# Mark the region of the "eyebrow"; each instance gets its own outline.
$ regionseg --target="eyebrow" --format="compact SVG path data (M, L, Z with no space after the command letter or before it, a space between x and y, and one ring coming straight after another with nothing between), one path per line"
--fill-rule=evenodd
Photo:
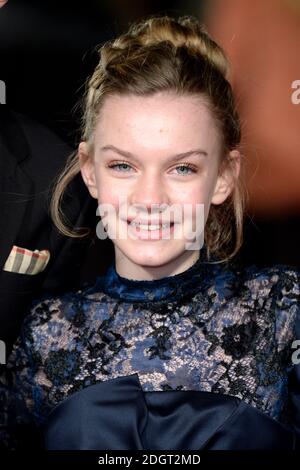
M178 160L184 157L188 157L192 155L207 156L209 156L207 152L201 149L194 149L189 151L177 154L169 157L169 160ZM135 158L137 159L138 157L131 153L127 151L118 148L113 145L106 145L100 148L101 151L108 151L110 150L115 152L125 157L130 158Z

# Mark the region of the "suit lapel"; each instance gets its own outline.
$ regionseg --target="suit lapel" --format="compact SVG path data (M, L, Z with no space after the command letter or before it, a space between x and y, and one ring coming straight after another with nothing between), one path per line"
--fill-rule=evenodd
M2 269L16 239L19 233L21 233L23 224L26 223L26 211L28 208L28 202L33 191L34 187L33 183L29 176L22 169L22 163L30 156L30 150L24 134L19 124L12 114L6 107L6 105L0 105L0 269Z

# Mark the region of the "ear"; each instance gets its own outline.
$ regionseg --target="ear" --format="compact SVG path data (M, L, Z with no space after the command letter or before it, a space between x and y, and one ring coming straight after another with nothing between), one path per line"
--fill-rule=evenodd
M89 152L88 146L86 142L80 142L78 149L78 154L80 163L81 173L83 179L90 193L93 198L97 199L98 197L97 185L95 175L95 169L93 159Z
M221 204L225 201L232 191L234 187L235 181L238 177L240 173L241 161L241 156L239 150L232 150L229 154L226 160L223 171L218 177L215 188L212 198L211 203L216 205Z

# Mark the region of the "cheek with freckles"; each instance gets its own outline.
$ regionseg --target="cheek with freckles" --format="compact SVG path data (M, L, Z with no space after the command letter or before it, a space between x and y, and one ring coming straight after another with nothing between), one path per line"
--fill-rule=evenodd
M208 209L207 207L209 202L209 197L208 193L205 189L204 187L199 184L199 185L192 189L187 191L183 191L180 193L180 197L177 202L178 203L184 206L185 205L190 206L193 208L192 210L194 214L196 209L197 204L201 204L204 205L205 214L206 213Z
M101 169L100 171L96 172L96 178L98 197L98 203L107 204L111 204L116 207L118 204L118 196L120 192L118 185L113 182L103 174Z
M209 211L210 193L208 186L205 182L198 181L197 184L188 190L182 191L180 195L180 204L183 205L183 215L184 225L182 228L184 232L183 238L191 240L193 238L193 234L198 234L197 237L204 233L205 226ZM187 211L184 207L188 207Z
M102 185L100 190L100 188L99 187L98 194L98 202L104 204L110 204L116 207L118 206L119 198L119 194L117 190L111 187L106 187Z

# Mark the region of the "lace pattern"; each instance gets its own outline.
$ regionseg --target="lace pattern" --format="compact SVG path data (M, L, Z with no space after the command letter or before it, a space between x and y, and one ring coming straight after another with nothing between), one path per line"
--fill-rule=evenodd
M293 369L291 344L295 337L295 325L299 318L299 270L281 265L260 269L255 267L226 269L219 265L200 265L199 263L181 277L181 283L165 277L162 291L159 283L136 281L123 282L113 269L104 277L98 279L95 285L58 297L41 299L35 303L24 324L23 330L10 358L6 376L1 376L0 397L4 410L0 416L0 430L9 427L13 407L18 407L18 420L22 422L32 416L38 425L42 424L51 410L64 399L84 387L115 377L138 373L144 391L173 390L198 390L236 396L282 423L288 422L288 374ZM151 300L151 293L158 297L161 292L159 300Z

